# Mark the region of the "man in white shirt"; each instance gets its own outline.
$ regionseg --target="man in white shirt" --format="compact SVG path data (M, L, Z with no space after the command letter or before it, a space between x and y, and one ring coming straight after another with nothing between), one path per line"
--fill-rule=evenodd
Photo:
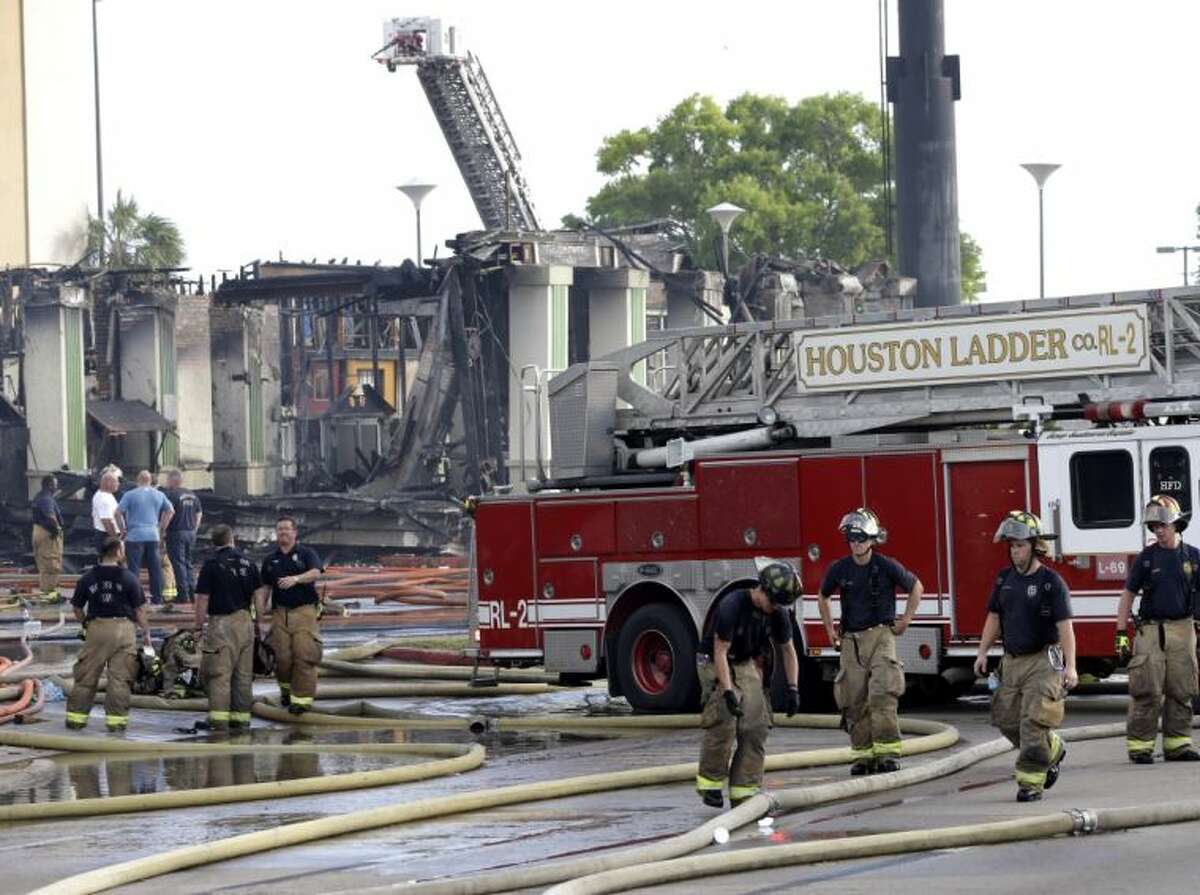
M109 471L101 476L99 487L92 499L92 520L95 540L98 551L105 540L110 537L119 537L120 534L115 517L118 504L114 494L118 487L118 477Z

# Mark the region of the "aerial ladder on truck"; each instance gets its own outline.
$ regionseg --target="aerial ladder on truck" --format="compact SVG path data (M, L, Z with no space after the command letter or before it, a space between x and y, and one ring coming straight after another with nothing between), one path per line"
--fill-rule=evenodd
M478 57L456 52L457 31L435 18L395 18L384 23L384 45L373 57L392 73L400 66L413 66L485 228L492 230L539 230L539 224L522 169L519 150Z
M1073 593L1080 668L1102 677L1116 668L1111 641L1117 601L1130 559L1146 543L1140 508L1153 493L1171 493L1189 510L1200 503L1200 290L1187 287L946 308L908 309L823 319L803 318L662 331L635 345L569 368L549 380L550 475L528 483L530 493L483 498L476 507L475 548L480 571L471 589L471 616L480 655L498 664L539 664L568 676L608 674L610 689L643 710L660 711L686 708L695 694L694 654L706 621L721 595L753 581L753 556L767 553L800 567L806 587L796 631L809 680L830 680L838 659L818 618L816 587L844 546L835 522L846 509L866 503L895 524L887 549L920 575L926 591L915 621L896 642L910 680L931 693L968 686L995 569L1005 560L991 540L997 524L1010 509L1031 508L1058 534L1051 557ZM660 361L653 378L640 375L639 365L652 356Z

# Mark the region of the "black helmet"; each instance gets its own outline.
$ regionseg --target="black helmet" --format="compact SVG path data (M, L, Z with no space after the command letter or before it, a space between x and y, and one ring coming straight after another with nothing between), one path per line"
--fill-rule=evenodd
M802 587L800 577L790 563L765 557L756 557L755 561L758 573L758 585L768 596L774 604L782 606L791 606L801 594Z
M264 640L256 638L253 647L253 675L268 677L274 675L276 667L276 655L269 643Z

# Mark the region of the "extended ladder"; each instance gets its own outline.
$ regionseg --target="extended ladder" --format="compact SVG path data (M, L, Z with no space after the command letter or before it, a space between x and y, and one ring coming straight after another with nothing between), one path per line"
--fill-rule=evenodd
M441 24L436 20L396 20L400 28L376 57L392 71L398 65L415 65L420 81L485 228L492 230L539 230L539 224L521 167L521 155L483 68L474 54L457 55L451 46L441 47Z

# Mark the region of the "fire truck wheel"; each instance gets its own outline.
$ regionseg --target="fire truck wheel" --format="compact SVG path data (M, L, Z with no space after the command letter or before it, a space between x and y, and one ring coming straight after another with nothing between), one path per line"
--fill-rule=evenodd
M622 692L636 711L668 713L696 709L699 692L695 662L696 648L695 636L689 624L678 610L665 604L649 604L635 611L621 628L617 650L618 664L616 670Z

